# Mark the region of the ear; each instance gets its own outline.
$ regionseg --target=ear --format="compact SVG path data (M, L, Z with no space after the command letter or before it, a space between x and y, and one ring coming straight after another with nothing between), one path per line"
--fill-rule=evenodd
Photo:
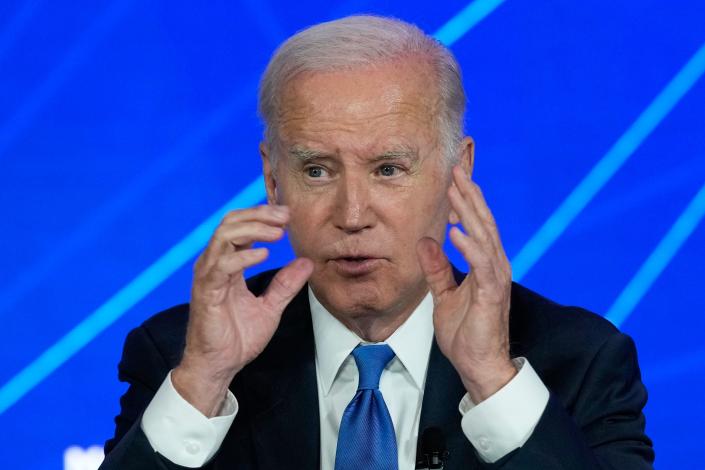
M475 144L473 138L467 135L461 142L460 150L461 154L459 161L459 165L463 168L464 172L468 175L468 178L472 178L472 175L474 167L474 154Z
M475 143L471 136L466 136L461 142L459 151L461 152L458 164L468 176L471 180L474 167L474 153ZM453 225L460 223L458 215L451 208L449 215L449 223Z
M277 195L276 180L269 156L269 150L267 146L264 142L260 142L259 147L262 163L262 168L265 184L268 204L273 205L277 204Z

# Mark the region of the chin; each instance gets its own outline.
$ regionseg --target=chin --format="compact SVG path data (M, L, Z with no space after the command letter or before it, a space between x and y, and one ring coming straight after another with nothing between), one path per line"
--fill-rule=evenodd
M376 313L387 310L392 302L382 294L386 292L397 292L398 290L392 287L386 288L372 277L368 279L350 279L332 275L310 280L311 286L316 296L327 309L333 313L346 316L357 316Z

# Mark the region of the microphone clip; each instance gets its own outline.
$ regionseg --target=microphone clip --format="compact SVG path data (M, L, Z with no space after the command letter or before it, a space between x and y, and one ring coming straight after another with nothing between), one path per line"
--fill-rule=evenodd
M443 470L445 466L446 461L449 455L448 450L441 452L426 453L418 457L415 468L417 470Z
M436 427L429 427L423 431L420 444L420 448L417 452L417 460L415 468L418 470L443 470L446 462L449 456L449 452L446 447L446 443L444 435L440 428Z

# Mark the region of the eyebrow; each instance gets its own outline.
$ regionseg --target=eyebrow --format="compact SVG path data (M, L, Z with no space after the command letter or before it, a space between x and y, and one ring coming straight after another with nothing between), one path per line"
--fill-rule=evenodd
M413 162L418 161L418 152L412 149L408 148L400 148L402 149L391 150L384 152L381 154L374 157L369 161L376 162L388 160L394 160L407 159Z
M414 162L418 160L418 152L412 148L402 147L400 148L386 151L370 159L370 162L376 162L388 160L393 160L408 159ZM289 153L291 156L303 163L320 158L331 158L333 156L325 152L307 148L298 145L290 148Z
M324 152L319 151L307 148L300 146L294 146L289 149L289 154L296 159L304 163L315 159L327 157L331 157L330 155Z

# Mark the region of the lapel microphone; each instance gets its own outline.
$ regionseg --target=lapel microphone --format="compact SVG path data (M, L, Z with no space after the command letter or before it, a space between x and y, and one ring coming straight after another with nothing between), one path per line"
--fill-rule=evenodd
M417 455L416 470L443 470L445 463L449 456L449 452L446 448L445 438L440 428L436 427L429 427L423 431L420 444L420 452L417 451Z

